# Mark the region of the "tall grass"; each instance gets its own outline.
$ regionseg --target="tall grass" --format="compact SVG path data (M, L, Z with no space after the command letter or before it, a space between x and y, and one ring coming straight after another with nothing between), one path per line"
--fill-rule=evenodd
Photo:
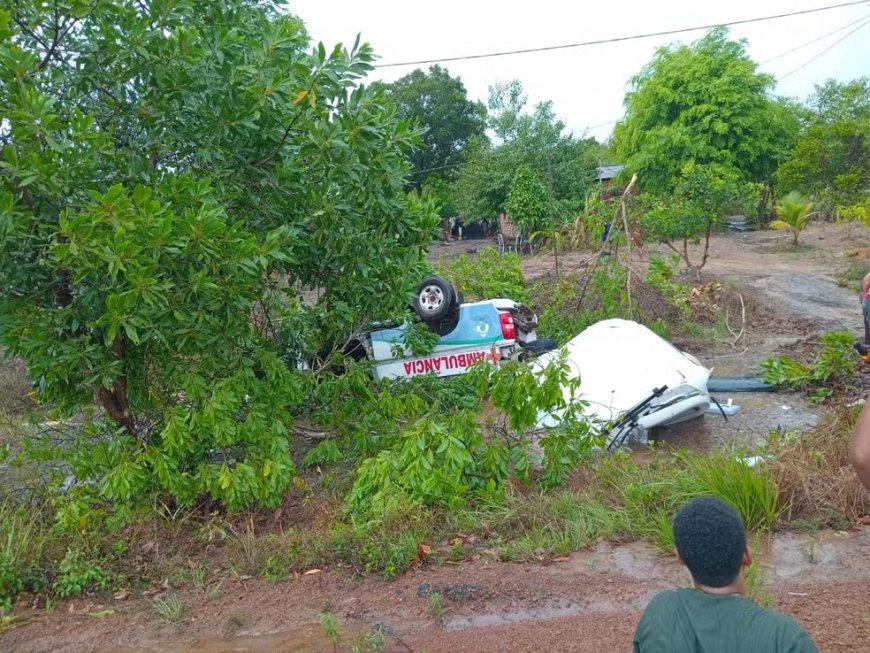
M785 506L783 518L786 523L800 524L815 528L822 526L844 527L859 517L870 513L870 495L863 488L851 464L849 444L860 408L840 406L834 409L826 419L814 429L802 434L784 433L773 439L770 446L771 458L770 469Z
M684 456L687 473L680 477L684 482L682 492L687 497L702 495L711 495L727 501L737 509L749 531L766 531L774 526L783 508L775 481L767 469L751 467L740 459L724 454L715 454L709 457L700 455Z
M779 493L770 470L764 467L756 468L729 454L717 453L708 456L700 453L682 452L671 456L659 456L646 465L638 465L625 455L617 455L605 460L595 475L599 485L599 492L610 500L622 514L623 534L651 540L667 550L673 547L672 519L678 508L694 497L705 495L716 496L736 507L749 531L766 531L773 528L783 508Z
M26 590L30 591L40 589L43 584L41 569L43 550L46 538L38 512L27 512L7 501L0 504L0 613L10 610L13 600L18 593Z

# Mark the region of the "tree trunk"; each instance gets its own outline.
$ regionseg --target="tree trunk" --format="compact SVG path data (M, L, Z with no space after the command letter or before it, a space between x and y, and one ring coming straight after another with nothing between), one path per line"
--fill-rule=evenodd
M705 231L704 248L702 258L700 263L698 266L699 276L700 274L700 269L703 268L707 261L709 253L709 245L712 227L712 225L708 225Z
M691 263L688 257L687 244L685 240L683 242L684 247L682 252L678 249L670 242L665 243L667 247L677 254L683 260L686 265L687 270L692 268Z
M134 417L130 411L127 390L127 381L125 376L121 376L113 381L111 388L99 387L97 393L100 403L111 419L123 427L130 436L144 442L144 437L137 429ZM123 337L119 334L113 343L112 350L116 358L123 361L125 350Z

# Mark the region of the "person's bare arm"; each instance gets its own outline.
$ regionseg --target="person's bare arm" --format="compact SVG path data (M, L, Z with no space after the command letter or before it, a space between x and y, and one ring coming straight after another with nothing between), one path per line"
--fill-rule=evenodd
M855 427L850 447L853 464L859 478L865 487L870 491L870 401L866 401L860 415Z
M862 282L861 297L862 301L865 296L870 288L870 273L868 273L863 277Z

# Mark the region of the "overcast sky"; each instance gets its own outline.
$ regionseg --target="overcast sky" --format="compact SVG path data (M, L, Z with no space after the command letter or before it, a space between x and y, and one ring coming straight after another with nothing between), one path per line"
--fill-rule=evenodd
M371 0L290 0L289 9L303 19L315 42L352 44L357 33L373 46L382 63L388 63L564 44L758 17L841 3L845 0L732 0L723 3L700 0L611 0L597 1L441 0L434 2ZM471 98L486 102L489 84L519 78L532 103L552 99L557 115L578 135L585 132L600 139L606 138L623 112L622 102L629 78L640 70L659 46L675 42L691 42L704 35L703 31L564 50L440 64L462 79ZM748 39L750 56L762 64L761 69L779 78L802 66L861 24L839 29L870 15L870 2L823 12L731 27L731 37ZM805 99L815 85L830 77L843 81L870 74L870 25L866 25L811 63L778 82L777 94ZM375 69L371 78L392 81L412 71L415 66ZM787 52L834 31L839 31L795 51Z

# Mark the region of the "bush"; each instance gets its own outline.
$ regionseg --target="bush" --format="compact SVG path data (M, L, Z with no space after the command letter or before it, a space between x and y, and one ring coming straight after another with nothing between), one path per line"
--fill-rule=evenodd
M602 320L612 318L631 318L635 317L630 307L627 290L627 278L625 269L616 263L607 261L583 272L565 276L555 281L551 280L537 284L535 291L539 323L538 331L540 336L554 339L559 343L567 342L588 326Z
M671 526L673 515L685 503L696 496L711 495L725 500L738 510L748 530L768 530L773 528L783 507L771 471L765 467L751 467L732 454L722 452L709 455L698 453L682 452L672 456L658 457L650 464L638 466L622 453L605 460L597 475L599 482L606 483L607 493L623 509L624 519L622 527L625 533L651 539L667 550L673 545Z
M870 495L863 488L852 466L849 445L860 407L836 406L817 427L805 433L784 432L773 434L770 444L771 461L769 465L786 509L782 516L787 523L802 524L815 528L829 526L835 528L850 528L858 518L870 513Z
M857 355L853 347L854 337L852 333L845 332L830 332L821 336L822 347L812 363L804 364L788 356L777 356L762 362L763 380L773 385L800 389L815 385L822 385L849 379L856 374Z
M560 483L582 455L599 442L593 430L580 416L581 404L566 402L564 390L576 393L578 382L568 380L568 365L558 361L537 372L521 363L509 363L497 368L480 363L467 376L479 398L488 392L494 410L490 418L491 432L486 432L474 412L460 408L446 411L437 403L412 407L413 416L404 428L388 430L380 441L381 450L361 463L347 501L349 513L362 517L387 513L402 505L442 506L454 508L466 505L471 498L503 492L505 480L512 475L528 482L536 465L541 468L540 483L549 486ZM540 415L561 411L561 426L547 431L540 439L532 434Z
M54 581L53 588L58 597L63 598L80 595L86 592L100 590L106 590L109 586L109 573L101 567L100 563L92 558L84 552L80 550L69 549L59 565L59 572Z
M520 255L513 253L500 254L494 248L485 248L479 252L476 258L463 255L449 262L439 263L439 274L452 281L469 302L497 298L508 298L520 302L528 301L528 295L525 285L525 279L522 272Z

